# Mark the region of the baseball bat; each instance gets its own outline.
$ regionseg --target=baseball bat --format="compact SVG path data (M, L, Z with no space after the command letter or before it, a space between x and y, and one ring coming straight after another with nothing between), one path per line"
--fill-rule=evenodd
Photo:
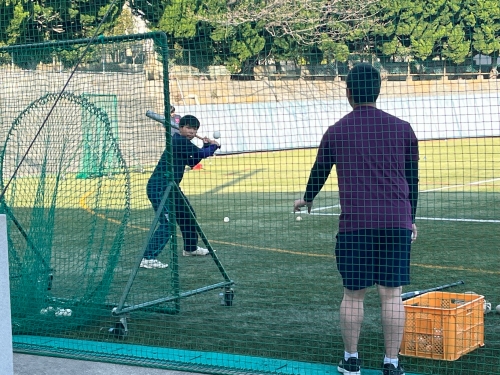
M414 291L403 293L401 295L403 301L414 297L420 295L430 292L443 290L446 289L456 286L465 284L463 280L456 282L435 287L427 289Z
M149 109L146 113L146 116L149 118L154 119L152 120L162 123L165 127L165 117L150 110ZM175 124L170 123L172 128L179 130L179 127ZM204 138L198 135L195 135L198 139L203 140Z

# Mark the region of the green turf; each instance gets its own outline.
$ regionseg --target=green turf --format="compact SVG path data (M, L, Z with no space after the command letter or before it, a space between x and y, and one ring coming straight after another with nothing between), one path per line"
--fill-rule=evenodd
M292 212L293 201L302 195L316 150L289 151L214 157L204 161L202 170L187 172L182 185L196 211L201 226L235 285L235 298L233 307L220 306L217 290L183 299L180 314L163 314L153 311L139 311L131 313L126 343L292 360L314 363L335 364L342 352L338 312L342 294L341 278L336 270L333 252L338 219L338 195L334 173L314 204L313 215L302 214L303 220L298 222ZM483 295L495 306L500 303L499 262L500 178L494 167L500 163L500 138L421 142L420 200L417 215L419 237L412 250L412 284L404 291L426 288L461 280L467 284L452 290L456 292L473 291ZM110 305L116 304L122 293L131 269L144 242L153 214L145 194L148 173L132 175L132 210L120 259L107 300ZM453 362L404 357L408 372L450 374L489 373L500 357L500 314L485 315L485 346ZM367 368L377 368L382 358L383 348L377 293L374 288L367 294L364 325L359 350ZM184 291L224 281L211 258L186 258L179 256L180 288ZM172 270L140 270L126 303L148 301L171 293ZM74 329L58 332L59 337L122 342L106 332L117 320L103 307L96 318ZM80 199L77 207L67 207L57 235L64 239L99 212L91 212ZM114 214L107 212L99 215L99 225L107 225L111 234ZM59 278L54 280L54 288L64 287L65 270L58 270ZM159 259L170 263L172 256L167 249ZM121 183L120 178L106 182ZM231 218L224 224L223 217Z

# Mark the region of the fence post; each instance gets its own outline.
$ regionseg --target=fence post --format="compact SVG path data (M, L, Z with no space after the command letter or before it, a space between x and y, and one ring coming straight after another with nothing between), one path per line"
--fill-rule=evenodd
M13 375L13 359L12 336L11 314L10 299L9 271L7 229L6 217L3 213L0 217L0 318L0 374Z

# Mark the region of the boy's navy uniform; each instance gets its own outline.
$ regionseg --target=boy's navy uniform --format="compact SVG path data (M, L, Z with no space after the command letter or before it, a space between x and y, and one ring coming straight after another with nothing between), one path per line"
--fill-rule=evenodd
M178 134L174 134L172 138L173 170L174 183L179 186L182 180L186 165L192 168L196 165L203 159L213 155L220 146L206 143L201 150L187 138ZM186 196L181 192L179 187L179 194L173 188L174 197L174 201L176 212L176 220L180 227L183 236L184 244L184 251L189 252L197 251L198 235L196 231L195 218L190 215L190 211L194 212ZM147 195L155 211L159 208L163 195L167 187L169 182L167 178L168 166L168 153L165 149L160 159L147 184ZM155 259L160 253L170 238L170 233L168 221L168 208L165 204L159 219L159 225L155 232L151 238L144 254L144 259Z

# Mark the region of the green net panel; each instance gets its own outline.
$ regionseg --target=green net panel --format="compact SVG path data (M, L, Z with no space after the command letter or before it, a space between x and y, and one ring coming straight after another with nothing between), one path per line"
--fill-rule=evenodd
M110 159L103 162L108 165L104 169L99 167L102 162L98 151L97 153L93 150L99 150L103 147L94 143L96 139L99 140L103 137L94 136L93 133L99 133L105 130L97 128L92 116L87 116L87 112L83 111L83 131L85 140L83 144L85 149L81 171L77 174L77 178L86 178L92 176L99 176L102 172L109 175L118 171L113 171L112 154L107 155ZM117 112L117 102L116 95L84 95L83 96L97 107L103 110L109 117L113 134L118 135Z
M9 189L2 202L2 208L9 220L9 255L12 284L11 288L14 332L51 332L55 329L66 329L71 326L84 324L103 308L119 257L130 208L130 177L112 131L110 121L106 113L95 106L83 97L65 93L59 99L57 105L43 128L39 128L49 110L53 105L59 94L46 94L23 109L13 121L0 156L2 168L2 188L10 181ZM86 181L77 180L76 176L84 154L83 128L84 119L93 123L99 131L84 134L98 146L94 149L96 175L103 177L106 170L111 169L119 174L120 183L112 186L103 178L96 178ZM24 163L19 164L31 144L30 152ZM16 166L20 166L13 180L9 181ZM61 316L71 315L71 321L64 321Z
M496 1L456 2L352 0L346 1L180 2L150 1L42 2L5 2L0 8L0 109L2 213L7 214L14 345L17 351L218 374L335 374L345 348L341 329L344 288L335 253L340 226L350 209L364 210L363 220L370 216L366 209L373 201L362 199L347 205L345 198L360 191L383 195L397 184L389 183L397 172L403 191L388 206L409 199L406 162L378 168L377 182L361 180L346 193L345 177L369 171L333 166L309 213L293 211L294 201L303 197L324 134L354 111L346 96L347 74L362 62L372 65L382 78L377 108L410 124L419 144L417 226L419 235L410 252L410 284L402 287L402 293L446 285L450 287L405 301L404 336L396 349L407 374L467 375L496 373L500 354L499 315L494 308L500 304L500 250L500 106L499 45L500 3ZM371 286L364 297L363 322L357 350L362 361L362 375L381 374L385 345L379 292ZM361 124L374 122L379 111L353 124L354 139L366 141L351 149L360 160L396 160L399 154L372 148L392 135L384 129L360 132ZM205 256L188 256L178 219L185 217ZM196 116L202 124L193 140L174 129L186 115ZM148 244L160 228L168 242L159 253L145 259ZM221 144L221 148L197 160L193 146L202 148L204 136ZM149 183L160 160L165 162L159 178ZM387 224L382 214L365 229ZM398 297L389 309L401 308ZM179 152L179 142L192 153ZM337 143L332 155L344 149ZM359 308L347 315L359 317Z

